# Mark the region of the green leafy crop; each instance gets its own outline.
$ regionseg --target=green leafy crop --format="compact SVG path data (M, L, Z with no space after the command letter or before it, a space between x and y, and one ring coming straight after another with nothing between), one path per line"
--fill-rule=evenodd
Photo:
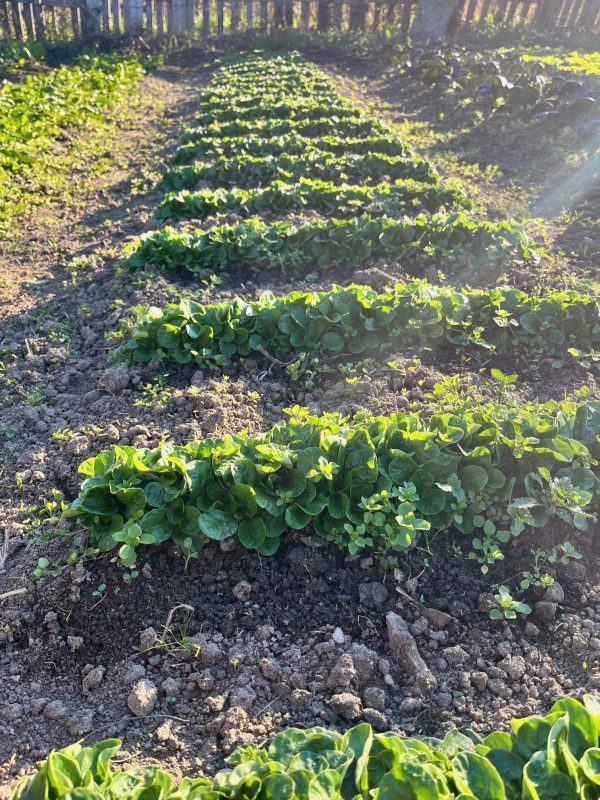
M424 210L434 212L443 207L471 207L468 199L458 190L407 179L393 183L379 183L374 186L365 185L361 186L341 184L302 177L297 184L275 180L264 188L246 189L203 189L195 191L184 191L168 194L158 208L157 215L160 220L202 218L229 213L249 215L260 214L266 211L277 211L313 209L338 218L355 216L359 209L371 216L385 215L395 217Z
M288 412L290 417L259 437L239 435L143 450L118 446L84 462L79 470L87 477L66 516L79 518L90 531L90 545L105 553L116 548L124 566L135 564L138 547L174 540L187 558L195 557L209 540L220 541L236 535L244 546L266 555L274 554L285 531L313 526L317 534L344 549L353 549L358 535L379 553L406 550L430 529L440 532L453 527L469 537L484 535L499 547L528 526L543 527L554 517L585 531L599 504L597 464L600 453L600 402L502 403L476 406L456 396L428 415L419 410L379 418L363 412L352 420L331 413L318 418L297 407Z
M339 266L356 267L376 257L400 258L413 264L436 264L441 260L483 264L496 263L508 258L531 259L536 255L520 226L507 222L493 223L476 221L459 212L447 214L441 212L431 216L421 214L413 218L394 219L384 216L374 218L367 215L347 220L328 219L297 225L286 220L268 225L256 218L240 223L220 225L204 230L178 232L170 228L148 233L128 246L120 266L127 269L141 268L149 265L164 270L186 270L195 274L203 270L222 271L243 267L250 270L279 269L286 275L317 268L323 271Z
M161 187L174 190L194 187L201 181L207 181L216 187L234 184L246 186L259 186L276 179L288 181L292 178L310 177L328 180L346 181L359 179L377 182L385 176L390 179L411 178L429 183L437 183L437 174L431 165L424 160L408 156L391 156L380 153L350 153L343 155L336 155L326 152L310 151L301 156L284 154L278 156L250 157L243 154L236 157L221 157L212 162L198 162L173 168L163 178Z
M210 363L217 356L245 356L262 349L278 355L293 352L362 353L370 349L415 346L434 348L449 346L501 354L513 348L523 351L531 359L544 355L564 357L573 352L600 350L600 301L597 296L570 291L549 290L532 294L511 287L488 289L458 289L432 286L423 280L397 285L382 294L368 287L353 286L315 293L293 292L279 299L267 293L257 301L248 303L240 299L205 306L186 299L163 309L138 307L126 341L116 355L130 362L144 363L167 359L182 363L194 361L200 365Z
M450 800L596 800L600 795L600 697L584 695L582 703L572 699L557 700L546 717L533 716L511 722L511 732L494 732L483 738L471 730L450 730L443 739L404 737L392 732L376 733L364 722L342 734L319 727L304 729L290 728L277 734L267 748L241 747L226 759L229 766L213 778L184 778L178 787L170 776L155 767L140 773L110 771L110 761L120 747L119 740L110 739L82 749L79 744L51 754L33 779L23 778L11 795L11 800L98 800L160 798L164 800L284 800Z

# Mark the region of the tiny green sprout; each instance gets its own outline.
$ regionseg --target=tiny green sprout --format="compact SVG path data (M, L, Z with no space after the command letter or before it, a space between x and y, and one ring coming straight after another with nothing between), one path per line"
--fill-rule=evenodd
M105 591L106 591L107 585L104 583L100 583L96 590L92 592L92 596L95 597L102 597Z
M490 619L495 620L511 620L516 618L518 614L526 615L530 614L532 610L530 606L513 598L508 587L504 585L500 585L498 594L493 595L498 607L490 610L489 615Z
M230 661L231 666L235 669L239 666L240 660L237 658L231 658Z

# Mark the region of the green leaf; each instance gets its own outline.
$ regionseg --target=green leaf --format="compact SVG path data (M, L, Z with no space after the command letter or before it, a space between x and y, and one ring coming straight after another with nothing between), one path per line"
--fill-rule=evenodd
M484 489L488 482L488 472L483 467L476 465L468 465L462 469L460 477L462 485L465 490L469 490L478 493Z
M238 522L234 517L232 513L223 511L214 508L213 510L200 514L199 523L200 530L210 539L218 541L222 541L234 535L238 528Z
M288 526L293 529L300 530L304 529L310 521L310 517L299 505L295 504L288 507L285 512L285 520Z
M479 800L506 800L506 793L503 781L495 767L483 757L475 753L459 753L452 761L454 781L459 791L473 794Z
M266 536L266 527L264 521L259 517L255 517L251 519L245 519L240 522L237 532L239 539L244 546L249 549L254 549L259 547L264 543Z

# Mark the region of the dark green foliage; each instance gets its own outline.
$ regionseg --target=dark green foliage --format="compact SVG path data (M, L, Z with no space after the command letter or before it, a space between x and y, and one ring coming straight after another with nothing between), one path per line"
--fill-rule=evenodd
M583 531L599 503L597 467L600 450L600 403L596 401L533 403L473 404L467 397L445 396L442 407L429 413L414 411L379 418L363 412L351 421L332 413L318 418L297 407L290 411L290 417L259 438L243 434L145 450L118 446L84 462L79 469L87 477L66 516L79 518L89 530L90 546L106 553L116 548L125 567L135 563L138 545L153 545L171 539L179 545L186 558L195 557L207 541L238 536L245 546L268 556L278 550L280 538L288 528L302 529L311 524L319 535L352 553L371 545L381 555L406 550L430 529L442 532L454 527L472 539L474 549L500 548L529 525L542 528L556 516Z
M395 286L391 291L380 293L367 287L336 287L330 292L308 293L294 292L280 299L268 294L257 301L248 303L240 299L211 305L203 305L186 300L163 309L138 307L136 320L128 332L128 341L117 351L120 357L132 362L144 363L166 359L182 363L194 361L200 365L211 362L216 355L245 356L262 348L274 354L294 352L363 353L369 349L418 346L430 349L443 346L475 349L500 354L514 347L523 351L531 358L547 355L564 358L570 348L575 355L600 351L600 300L596 297L571 291L548 290L543 293L528 294L515 288L473 289L456 290L450 287L435 287L422 280Z
M325 271L338 266L355 267L377 257L402 258L405 263L421 264L458 261L468 263L488 264L510 257L525 259L533 257L529 241L518 225L506 222L499 223L477 222L459 212L451 214L420 215L414 218L391 219L385 216L374 218L367 215L349 220L324 220L298 225L285 221L267 225L258 218L239 223L218 225L207 230L177 232L169 228L149 233L126 248L125 257L120 263L123 268L130 269L153 266L163 270L185 270L195 273L208 269L219 272L242 267L247 270L277 269L289 275L314 269Z

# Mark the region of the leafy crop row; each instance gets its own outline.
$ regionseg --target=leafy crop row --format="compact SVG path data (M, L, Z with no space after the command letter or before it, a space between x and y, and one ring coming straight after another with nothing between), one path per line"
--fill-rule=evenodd
M318 138L311 138L290 134L278 137L272 136L267 138L253 136L221 138L217 137L206 137L196 142L182 145L176 152L173 160L173 164L185 164L204 157L238 157L244 155L254 157L271 156L284 154L291 155L300 155L314 150L339 154L352 153L362 154L379 153L394 156L410 156L410 148L404 143L392 136L351 137L330 136Z
M315 209L325 214L343 218L356 215L358 209L373 217L383 215L395 217L424 210L434 212L443 207L470 207L469 201L459 190L434 184L425 184L410 179L388 183L361 186L342 184L306 178L301 178L298 183L291 184L276 180L264 188L244 189L207 189L169 193L158 207L157 219L197 219L229 213L253 215L268 211Z
M42 193L38 189L44 178L58 166L52 152L56 139L68 129L81 127L105 113L108 108L123 99L142 76L143 70L138 60L119 57L83 57L77 64L43 72L37 72L21 81L11 82L5 81L0 87L0 233L18 210L24 180L33 182L28 187L29 203L35 202Z
M259 437L239 435L193 442L181 447L169 444L148 450L117 446L83 462L79 471L87 477L66 516L79 518L88 529L90 546L106 553L116 548L123 566L135 564L138 547L174 540L187 558L195 557L207 542L237 536L244 546L266 555L274 554L285 531L313 526L318 535L353 553L370 546L382 557L409 549L420 537L452 527L464 533L483 565L501 558L501 545L530 525L541 528L556 517L583 531L600 504L599 480L594 470L600 456L600 405L598 401L486 404L475 407L465 398L457 396L429 415L419 410L379 417L363 412L350 421L335 413L319 417L297 407L289 411L290 417Z
M326 152L310 151L301 156L282 154L277 156L251 157L244 155L228 158L218 158L212 162L199 162L174 168L164 175L162 183L163 187L175 190L194 187L201 181L206 181L215 186L227 187L233 184L248 186L261 185L276 179L285 180L307 177L343 181L363 179L378 182L385 176L391 180L409 178L433 183L437 182L437 174L431 165L418 158L403 156L391 156L375 153L349 153L341 156Z
M430 216L423 214L413 218L392 219L385 216L374 218L367 215L347 220L328 219L297 225L286 220L268 225L256 218L240 223L219 225L205 230L178 232L170 228L147 233L126 248L124 258L120 263L123 268L132 269L151 265L163 270L185 270L194 273L207 269L219 271L235 268L260 269L279 269L287 275L315 267L323 271L338 266L357 266L374 257L400 258L414 264L436 263L453 261L487 263L494 262L510 253L520 259L532 257L527 238L518 225L508 222L494 223L473 221L460 212L449 214L440 213Z
M570 348L576 356L600 351L600 299L573 291L552 291L530 294L514 288L466 289L433 286L422 280L395 285L391 291L380 293L368 287L335 287L331 292L293 293L279 299L268 293L257 301L249 303L239 299L206 306L185 299L164 309L137 307L137 318L128 332L128 340L118 351L119 357L131 362L144 363L167 359L182 363L194 361L200 365L212 362L216 356L245 356L262 349L274 354L285 354L290 352L361 353L376 348L420 346L430 348L445 346L479 349L498 354L517 347L531 358L543 355L564 356Z
M600 796L600 697L585 694L581 703L573 699L558 700L546 717L529 717L511 721L511 733L496 731L483 738L472 731L450 730L443 739L407 737L392 732L375 733L367 723L359 724L344 734L318 727L306 729L289 728L276 735L268 747L242 746L226 759L229 766L212 779L186 778L177 786L170 776L154 766L141 773L110 771L110 761L120 748L119 740L110 739L82 749L79 744L51 754L33 779L23 778L11 796L11 800L98 800L158 798L165 800L333 800L501 800L594 800Z
M202 127L186 129L181 138L182 144L201 141L208 137L221 138L237 137L247 135L265 137L291 134L305 137L334 135L360 137L381 135L386 132L385 126L357 111L354 116L349 116L342 119L327 114L327 110L323 108L323 116L314 119L304 120L258 120L250 121L236 120L225 123L213 122Z

